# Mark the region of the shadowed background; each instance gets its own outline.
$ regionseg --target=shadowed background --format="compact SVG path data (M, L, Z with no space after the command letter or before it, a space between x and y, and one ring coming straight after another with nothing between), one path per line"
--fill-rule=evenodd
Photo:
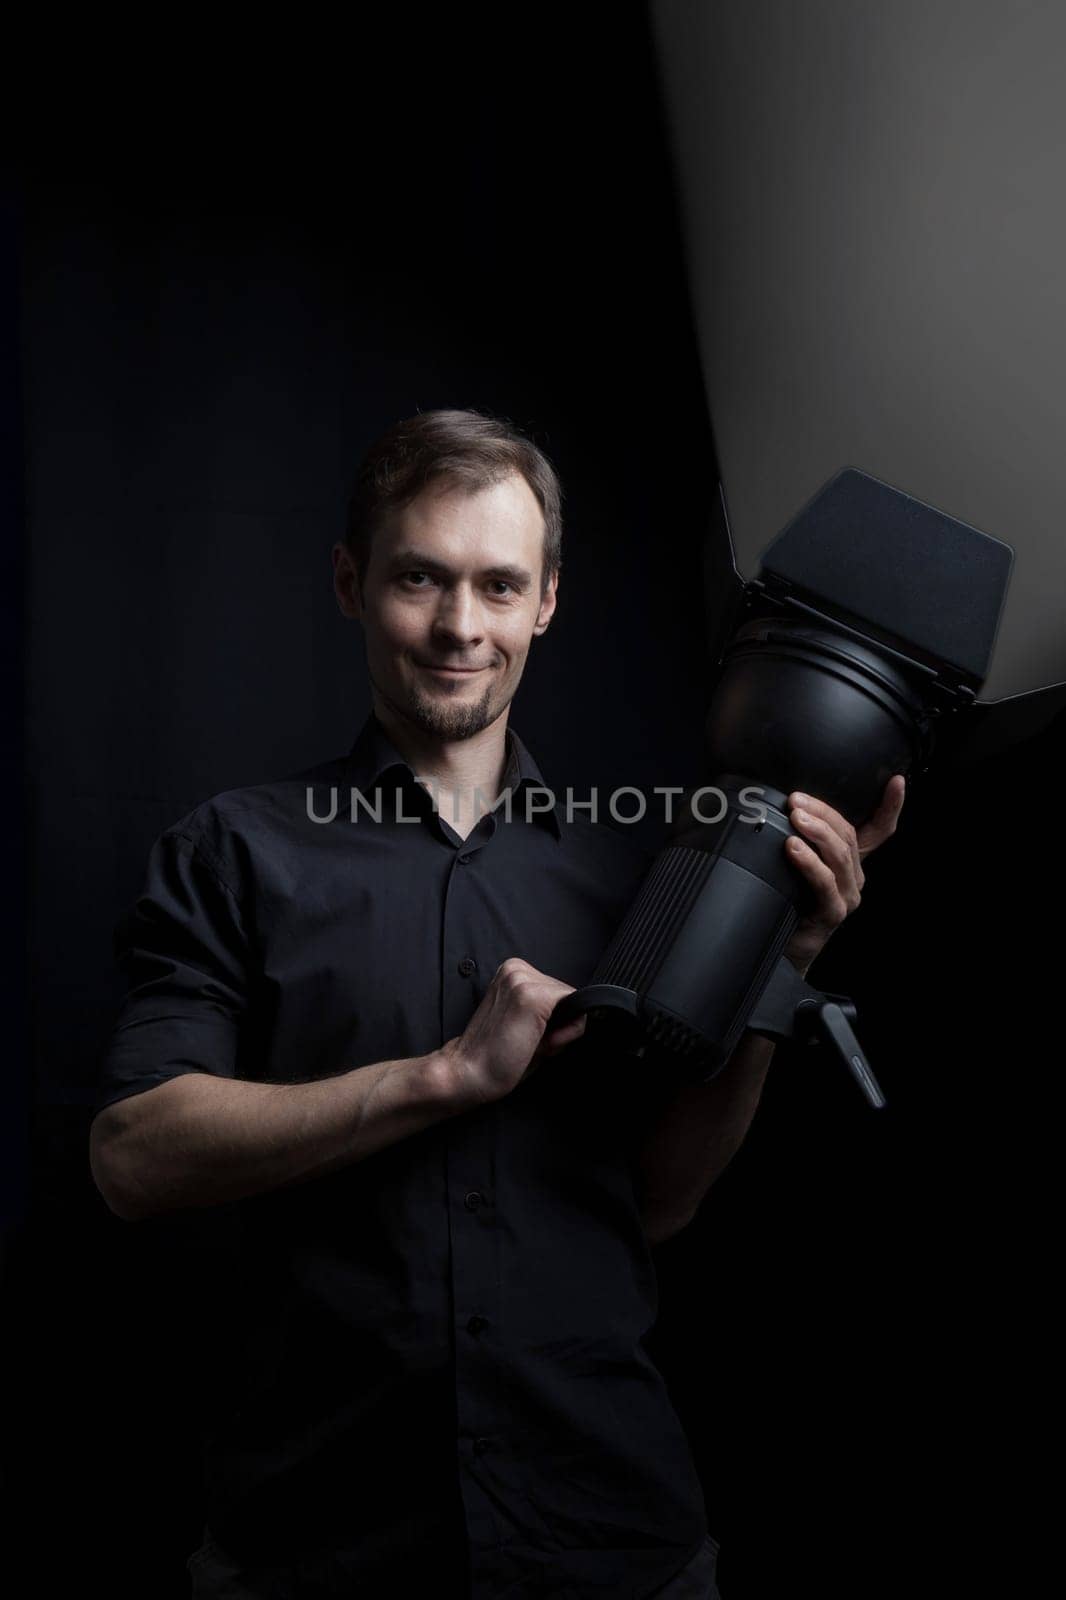
M51 1576L141 1596L185 1593L184 1556L200 1539L195 1408L211 1355L211 1311L184 1291L212 1259L209 1220L126 1225L108 1213L88 1174L87 1139L95 1060L120 1000L110 932L140 885L147 848L160 830L210 794L296 769L347 748L369 705L359 633L337 613L328 565L357 456L382 427L416 409L467 404L509 415L554 457L567 495L560 609L515 701L514 722L556 788L693 783L709 680L701 575L717 475L648 19L641 5L518 13L365 31L341 52L197 58L194 71L56 93L53 118L22 133L5 237L20 376L15 413L23 485L10 501L9 687L25 745L25 809L10 785L11 835L26 828L27 942L13 927L7 1238L11 1498L49 1519ZM1046 789L1060 738L1053 732L953 783L935 776L914 790L899 835L869 867L865 904L813 974L859 1002L863 1041L890 1103L874 1115L839 1069L780 1061L749 1139L689 1230L661 1249L662 1320L653 1340L700 1464L725 1600L813 1589L823 1596L943 1590L990 1522L1007 1527L1016 1490L998 1465L1032 1375L1007 1390L996 1373L1019 1349L1004 1304L1039 1326L1041 1237L1028 1218L1031 1179L1016 1142L1031 1137L1004 1070L1037 1059L1022 1027L1037 950L1033 883L990 834L988 817ZM797 480L754 458L739 522L757 550L827 472L796 423ZM775 88L736 149L737 182L780 102ZM749 368L767 389L779 347L769 322ZM741 422L711 381L716 425L732 446ZM1010 541L983 502L947 508ZM803 301L831 328L833 305ZM758 453L758 407L744 447Z

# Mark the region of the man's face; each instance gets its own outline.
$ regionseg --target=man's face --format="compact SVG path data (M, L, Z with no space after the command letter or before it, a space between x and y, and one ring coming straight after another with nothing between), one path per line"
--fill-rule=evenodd
M363 622L369 674L377 696L394 715L432 737L451 741L469 738L494 722L507 709L520 680L532 638L544 632L555 609L556 578L542 595L543 515L524 477L516 474L471 495L446 484L429 488L376 532L361 594L349 554L341 544L334 548L334 584L343 612Z

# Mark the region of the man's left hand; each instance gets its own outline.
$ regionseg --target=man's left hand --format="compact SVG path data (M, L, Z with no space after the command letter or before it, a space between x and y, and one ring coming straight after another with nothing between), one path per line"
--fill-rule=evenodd
M839 925L859 906L864 883L862 860L895 832L905 795L905 778L898 773L889 779L876 812L857 831L840 813L823 801L794 791L788 798L790 823L800 838L789 838L788 855L810 884L818 899L814 910L799 922L784 953L803 975Z

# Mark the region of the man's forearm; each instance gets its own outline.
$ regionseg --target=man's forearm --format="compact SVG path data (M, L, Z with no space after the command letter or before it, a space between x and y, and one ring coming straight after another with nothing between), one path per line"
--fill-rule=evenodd
M718 1178L743 1142L758 1105L774 1048L773 1042L753 1033L746 1033L725 1067L708 1083L682 1086L666 1100L639 1152L637 1167L642 1213L649 1239L655 1244L677 1232L691 1220L711 1184Z
M90 1135L90 1158L94 1179L113 1211L128 1220L228 1201L325 1174L361 1159L463 1109L446 1051L370 1065L328 1078L297 1084L272 1084L189 1073L108 1107L95 1118Z

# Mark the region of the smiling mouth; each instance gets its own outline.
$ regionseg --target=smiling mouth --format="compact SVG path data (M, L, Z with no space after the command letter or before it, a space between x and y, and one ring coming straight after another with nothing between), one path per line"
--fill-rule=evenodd
M486 669L482 667L470 668L444 667L421 663L422 669L442 676L451 677L458 677L474 675Z

